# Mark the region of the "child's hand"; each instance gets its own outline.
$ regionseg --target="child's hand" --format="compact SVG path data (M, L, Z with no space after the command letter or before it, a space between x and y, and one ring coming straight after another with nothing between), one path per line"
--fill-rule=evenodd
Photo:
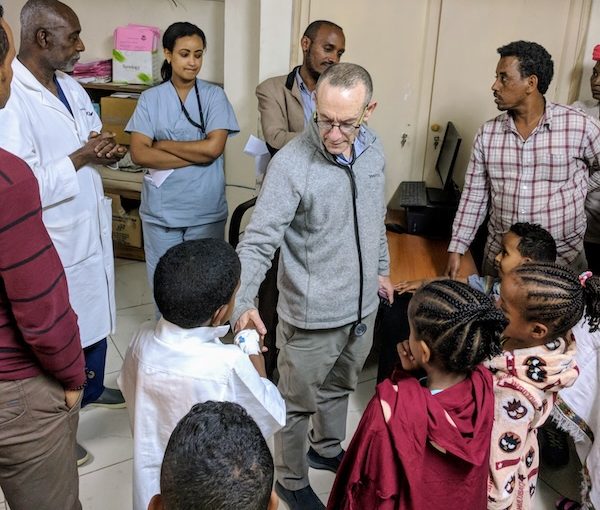
M240 348L245 354L250 355L256 355L261 353L261 349L260 340L258 332L254 329L244 329L236 334L234 340L234 344Z
M400 294L407 292L415 292L418 288L422 286L425 280L414 280L412 281L403 281L399 282L394 285L394 289Z
M397 344L397 350L400 358L401 364L403 369L407 371L412 371L416 370L420 368L417 364L411 352L408 339Z

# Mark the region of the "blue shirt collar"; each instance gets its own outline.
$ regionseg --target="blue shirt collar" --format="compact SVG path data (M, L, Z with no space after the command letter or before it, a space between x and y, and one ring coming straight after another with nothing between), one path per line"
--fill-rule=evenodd
M305 127L312 119L314 110L316 109L316 104L315 97L314 93L309 91L300 74L300 67L296 72L296 82L301 94L303 110L305 122Z
M354 159L358 158L367 148L366 131L363 125L361 125L357 136L354 141L354 158L349 160L342 154L336 155L336 160L339 164L346 165L352 164Z

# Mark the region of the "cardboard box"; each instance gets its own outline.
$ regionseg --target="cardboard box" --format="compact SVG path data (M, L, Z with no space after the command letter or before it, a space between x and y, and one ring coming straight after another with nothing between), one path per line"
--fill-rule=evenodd
M142 230L141 221L138 208L127 211L123 208L120 196L113 194L107 194L112 200L112 237L115 244L123 246L129 246L138 248L142 248L143 244L142 239Z
M116 142L120 144L130 145L130 135L124 131L125 127L132 115L135 109L138 99L106 96L101 98L100 103L101 118L104 131L113 131L116 135Z
M114 49L112 53L113 55L113 82L133 84L139 84L152 85L160 81L160 68L162 61L162 54L157 51L143 51L121 50Z

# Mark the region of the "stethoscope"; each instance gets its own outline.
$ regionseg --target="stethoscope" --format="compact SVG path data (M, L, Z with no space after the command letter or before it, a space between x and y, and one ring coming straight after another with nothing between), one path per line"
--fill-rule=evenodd
M202 135L206 135L205 124L204 119L197 82L198 81L194 81L194 85L195 93L197 100L198 108L199 112L200 124L194 121L191 117L179 95L177 95L181 105L182 111L190 124L197 128L201 130Z
M351 332L355 337L360 337L364 335L368 329L366 324L362 322L362 307L364 280L362 256L360 241L360 237L357 213L357 188L353 172L353 165L356 159L354 144L352 147L352 154L350 162L346 165L338 164L344 169L350 180L352 194L353 214L355 239L357 250L359 266L359 286L358 309L358 314L357 321L352 325Z

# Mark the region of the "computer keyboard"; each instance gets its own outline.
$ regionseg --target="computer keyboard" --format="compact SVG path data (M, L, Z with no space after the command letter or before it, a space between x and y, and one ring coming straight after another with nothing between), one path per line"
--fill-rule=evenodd
M399 195L397 198L398 204L402 207L426 207L428 202L427 197L426 185L424 181L402 181L398 189Z

